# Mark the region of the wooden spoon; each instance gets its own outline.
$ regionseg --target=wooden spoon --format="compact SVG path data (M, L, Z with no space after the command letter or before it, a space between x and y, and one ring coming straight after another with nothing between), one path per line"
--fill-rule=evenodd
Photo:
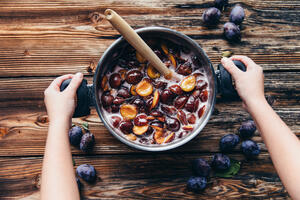
M171 79L173 74L171 70L166 67L165 65L159 58L152 50L143 40L130 26L125 20L114 11L110 9L106 9L104 13L106 17L106 18L112 25L128 42L130 44L147 60L167 79Z

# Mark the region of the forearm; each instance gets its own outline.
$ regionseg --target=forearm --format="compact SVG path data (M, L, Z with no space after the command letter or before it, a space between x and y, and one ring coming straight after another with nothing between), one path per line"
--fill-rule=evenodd
M68 136L69 124L68 120L50 123L48 133L44 158L43 163L42 180L41 195L43 200L50 199L79 199L79 193L76 182L72 162L72 156L70 150L70 146Z
M298 192L298 188L300 177L300 159L298 159L300 152L300 143L298 138L292 132L287 126L273 110L265 100L260 101L251 103L248 106L248 110L252 116L258 128L270 154L271 158L276 169L282 181L290 195L295 199L300 199L300 193Z

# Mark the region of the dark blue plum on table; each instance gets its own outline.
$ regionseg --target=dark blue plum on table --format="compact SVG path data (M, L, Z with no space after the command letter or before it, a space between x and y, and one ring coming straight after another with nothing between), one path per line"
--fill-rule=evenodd
M258 156L260 152L260 149L259 145L255 142L251 140L245 140L247 141L243 141L241 147L242 153L248 158L254 158Z
M76 170L77 175L87 182L92 183L96 180L96 172L95 168L91 165L87 164L83 164L79 166L78 166Z
M230 14L230 18L229 16L230 22L231 22L237 25L241 24L243 22L245 15L244 9L241 6L237 5L232 9L232 10Z
M207 182L206 178L204 177L190 177L188 181L187 182L187 190L190 191L198 193L199 192L203 191L205 189Z
M210 165L209 164L205 159L199 158L192 161L192 168L195 174L198 176L206 177L209 176L211 169Z
M203 22L208 25L215 25L219 22L221 15L221 14L220 10L214 7L210 8L207 8L209 9L205 10L202 16Z
M241 137L241 138L245 139L250 138L254 135L254 133L256 130L256 126L253 120L248 120L250 121L243 122L241 126L239 128L239 130L238 130Z
M220 139L219 146L221 151L224 152L229 152L231 151L236 147L240 140L238 135L234 134L228 134L224 136Z
M83 135L81 127L77 126L72 127L69 131L69 136L70 144L74 146L78 146L80 143L81 139Z
M224 24L223 29L224 32L223 33L226 39L230 41L234 41L237 42L241 40L241 35L240 28L235 24L231 22L228 22Z
M231 164L230 159L229 157L223 154L219 153L218 153L214 155L212 161L211 166L212 164L213 169L215 169L217 171L221 171L225 170L229 168Z
M85 152L87 152L87 153L92 151L95 143L95 139L93 134L89 132L85 134L84 134L81 139L80 145L80 149Z

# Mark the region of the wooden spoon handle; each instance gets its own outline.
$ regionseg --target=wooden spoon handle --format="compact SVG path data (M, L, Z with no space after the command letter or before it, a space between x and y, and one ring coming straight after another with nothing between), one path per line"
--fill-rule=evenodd
M106 18L113 26L128 42L130 44L147 60L166 78L169 79L172 77L172 73L152 50L142 39L129 25L127 22L114 11L110 9L106 9L104 13L106 17Z

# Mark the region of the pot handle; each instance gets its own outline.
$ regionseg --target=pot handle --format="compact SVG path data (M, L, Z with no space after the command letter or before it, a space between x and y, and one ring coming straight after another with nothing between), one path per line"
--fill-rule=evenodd
M234 83L230 74L224 67L221 63L218 65L218 69L216 71L217 78L218 84L218 93L220 93L223 98L228 99L238 99L239 97L237 92L235 88L234 87ZM242 62L235 60L234 59L234 63L240 70L245 71L246 71L246 67Z
M95 97L94 93L94 89L93 85L88 85L86 79L83 79L81 83L76 92L77 96L77 103L73 116L74 118L79 117L86 116L90 114L90 106L94 106L95 105L94 101ZM60 87L60 91L63 91L69 84L71 80L72 79L68 79L64 81L63 81Z

